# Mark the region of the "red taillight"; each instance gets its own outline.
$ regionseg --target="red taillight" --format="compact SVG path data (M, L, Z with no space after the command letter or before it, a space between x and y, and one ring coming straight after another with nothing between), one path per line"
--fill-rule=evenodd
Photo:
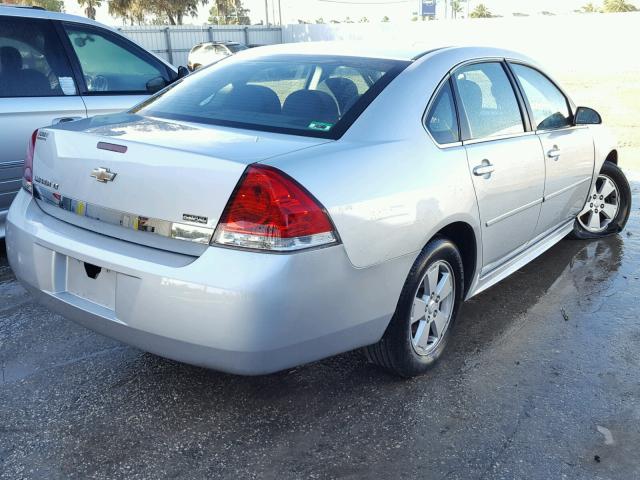
M38 133L38 128L32 134L27 146L26 155L24 161L22 185L28 192L32 193L33 191L32 180L33 182L33 161L35 150L35 145Z
M282 251L297 250L337 242L337 236L326 212L316 199L291 177L272 167L262 165L250 166L241 179L223 213L214 236L214 242L220 244L248 248Z

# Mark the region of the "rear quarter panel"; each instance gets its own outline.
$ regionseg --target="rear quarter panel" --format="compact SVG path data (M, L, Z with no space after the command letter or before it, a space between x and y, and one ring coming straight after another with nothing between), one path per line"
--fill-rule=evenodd
M458 146L442 149L435 144L423 127L422 120L427 105L434 91L449 70L459 60L440 56L413 63L388 86L365 111L341 139L301 152L272 159L267 162L283 170L300 182L327 208L342 240L350 260L355 267L363 268L406 255L416 255L439 230L450 223L461 221L471 225L479 242L480 234L477 205L464 147Z
M476 201L468 170L465 151L462 146L441 151L428 140L425 135L409 141L396 141L384 143L352 143L345 145L329 144L310 149L308 153L314 152L314 157L306 156L304 152L271 162L304 185L328 210L353 265L359 268L368 267L398 257L419 252L432 236L449 223L462 221L472 225L479 239Z

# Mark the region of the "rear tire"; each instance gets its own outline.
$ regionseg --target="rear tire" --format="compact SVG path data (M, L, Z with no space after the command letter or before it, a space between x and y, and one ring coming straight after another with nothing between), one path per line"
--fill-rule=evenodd
M576 218L571 236L577 239L596 239L618 233L623 230L628 220L631 208L631 191L628 181L620 168L612 162L605 161L596 181L590 193L584 208Z
M451 333L464 293L463 264L459 251L450 240L437 236L427 244L414 263L405 282L394 314L380 342L364 348L368 360L402 377L411 377L422 374L431 368L443 354Z

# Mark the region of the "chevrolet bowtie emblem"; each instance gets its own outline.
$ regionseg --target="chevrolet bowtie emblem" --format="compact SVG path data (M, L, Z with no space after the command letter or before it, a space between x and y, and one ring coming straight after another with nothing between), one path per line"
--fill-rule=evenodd
M117 174L116 172L111 172L108 168L101 167L93 169L93 170L90 176L94 178L100 182L105 183L109 181L113 181Z

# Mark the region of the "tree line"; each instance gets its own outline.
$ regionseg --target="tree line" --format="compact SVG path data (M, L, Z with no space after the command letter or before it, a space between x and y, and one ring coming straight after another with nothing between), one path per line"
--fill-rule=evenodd
M206 6L210 0L77 0L79 5L84 7L85 16L95 19L96 9L102 5L103 1L107 3L109 14L131 25L148 23L157 24L182 25L185 18L190 17L196 17L200 6ZM209 23L224 25L231 25L235 24L250 25L249 9L244 8L242 0L213 0L209 13ZM34 0L48 2L61 0Z
M79 5L84 8L84 12L87 17L95 19L96 11L103 3L107 3L109 14L129 24L159 24L182 25L185 18L197 16L198 8L209 4L209 0L77 0ZM209 11L208 23L222 25L251 25L250 10L244 7L243 0L212 0L212 5ZM602 3L589 2L575 12L580 13L610 13L638 11L637 7L632 3L626 0L603 0ZM29 4L42 7L51 11L64 11L64 0L4 0L9 4ZM470 13L467 9L469 18L492 18L500 15L494 15L484 3L479 3ZM470 0L448 0L447 8L453 18L459 18L464 10L462 4ZM330 20L326 22L323 18L319 18L312 22L300 19L297 23L370 23L366 16L354 21L347 16L344 20ZM389 16L385 16L379 21L384 22L390 22ZM512 16L528 16L527 14L515 12ZM551 12L542 11L541 15L555 15ZM412 20L417 21L418 17L414 16Z

